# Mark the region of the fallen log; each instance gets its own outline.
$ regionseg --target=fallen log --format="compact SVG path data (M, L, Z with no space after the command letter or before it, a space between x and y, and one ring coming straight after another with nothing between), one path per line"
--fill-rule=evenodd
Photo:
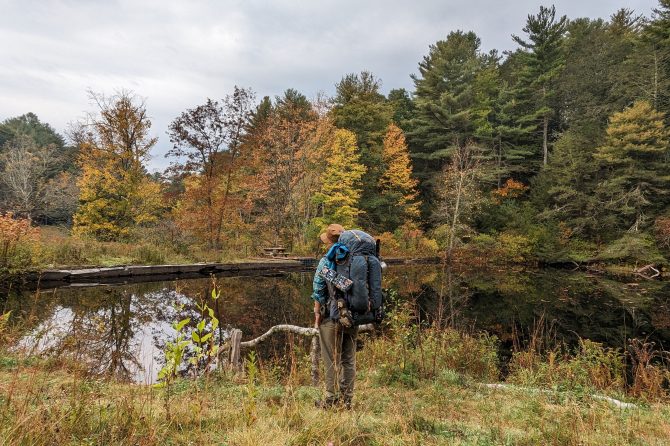
M642 267L638 268L634 271L635 273L636 274L646 279L650 280L660 276L660 271L653 264L649 264ZM649 271L653 271L655 273L652 275L645 274Z
M497 383L490 383L486 384L480 384L481 386L492 389L509 390L516 390L530 393L555 394L560 392L554 390L534 388L522 387L509 384ZM592 394L591 398L598 400L605 401L621 409L633 409L638 407L635 404L621 401L607 396Z
M229 344L229 359L228 366L235 371L242 371L241 356L240 349L254 347L266 340L274 333L292 333L303 336L312 338L310 352L312 381L314 385L318 384L318 376L320 353L319 343L317 339L319 332L318 328L308 327L304 327L287 324L280 324L272 327L267 331L258 337L247 341L242 341L242 334L241 330L237 329L232 330L231 337ZM358 327L359 333L374 331L374 324L367 324Z

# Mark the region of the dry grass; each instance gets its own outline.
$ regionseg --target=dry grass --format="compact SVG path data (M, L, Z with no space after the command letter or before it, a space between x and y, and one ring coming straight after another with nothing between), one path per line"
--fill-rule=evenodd
M140 238L141 242L102 242L91 239L71 236L66 229L46 226L41 228L41 236L39 253L33 266L42 267L103 266L110 266L134 264L176 264L208 261L213 262L238 260L240 256L240 251L225 251L206 249L196 244L181 245L156 236L148 236Z
M197 381L179 380L168 390L87 378L75 365L20 358L6 353L0 356L0 437L4 444L109 444L132 445L177 444L268 445L387 445L460 445L549 444L590 445L667 444L670 439L670 405L659 402L638 402L638 408L623 410L579 392L534 393L516 389L503 391L484 388L476 382L490 378L486 363L464 358L464 352L471 349L477 357L490 341L459 335L467 347L455 350L443 341L453 334L435 341L423 341L424 359L427 349L435 349L441 357L436 366L420 366L422 354L418 348L402 350L397 339L383 338L368 340L365 349L359 353L359 370L353 411L325 411L314 409L313 401L320 396L320 390L307 385L309 369L305 361L284 376L260 370L253 384L246 377L220 373ZM383 360L397 365L416 363L416 367L406 367L404 373L416 375L411 379L390 379L381 366ZM475 364L472 374L454 370L467 363Z
M646 344L634 344L634 372L641 377L627 386L622 379L624 354L585 340L574 354L539 353L531 349L514 357L509 380L521 385L500 390L481 385L498 379L497 341L489 336L425 328L407 322L412 310L402 305L390 313L385 335L366 339L365 348L359 353L354 409L325 411L314 408L313 401L321 396L321 389L308 385L311 374L306 352L295 346L288 370L269 360L260 365L247 360L245 375L221 371L197 380L178 380L162 388L90 378L77 363L22 357L0 348L0 445L104 444L145 445L218 444L223 445L624 445L665 445L670 443L670 397L660 376L667 376L667 368L652 361L657 354ZM632 400L634 408L621 409L592 395L601 394ZM5 338L16 335L5 330Z

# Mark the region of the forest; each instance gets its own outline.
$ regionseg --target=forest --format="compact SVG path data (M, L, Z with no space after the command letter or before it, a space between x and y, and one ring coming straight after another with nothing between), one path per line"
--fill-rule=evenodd
M511 37L518 48L512 52L484 51L475 32L458 30L429 45L413 76L414 91L391 87L385 95L380 77L368 71L343 75L332 96L311 98L291 87L279 96L258 98L252 88L235 86L228 94L175 113L166 135L153 136L150 99L128 89L111 93L89 92L91 108L86 118L72 124L64 135L38 118L39 109L0 123L0 268L12 270L34 265L141 262L154 263L176 260L226 259L255 256L263 246L284 246L295 254L314 254L318 249L318 234L331 222L365 230L381 238L385 255L446 256L450 259L486 258L490 261L542 264L593 262L665 265L670 251L670 0L661 0L649 18L623 8L607 19L568 18L551 6L529 14L524 27ZM158 138L170 140L169 169L150 174L147 165Z

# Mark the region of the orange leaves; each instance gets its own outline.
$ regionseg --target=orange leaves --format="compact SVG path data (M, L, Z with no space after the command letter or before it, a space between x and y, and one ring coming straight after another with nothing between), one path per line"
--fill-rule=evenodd
M658 243L663 247L670 250L670 217L660 217L655 220L654 229L655 237Z
M14 266L18 252L24 245L32 245L38 242L40 233L39 228L32 227L30 219L24 218L15 218L11 212L4 214L0 214L0 267L9 267Z
M498 203L502 202L503 199L512 199L517 198L524 194L528 190L528 186L525 185L521 182L510 178L506 182L502 187L495 190L492 193L494 200Z

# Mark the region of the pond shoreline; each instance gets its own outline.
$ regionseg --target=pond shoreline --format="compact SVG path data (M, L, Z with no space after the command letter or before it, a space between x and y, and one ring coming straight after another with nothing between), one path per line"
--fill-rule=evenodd
M213 274L229 274L276 273L309 270L316 266L318 259L310 257L275 260L270 259L254 260L232 263L202 263L155 265L124 265L109 267L100 267L48 269L30 272L23 276L24 283L31 284L53 285L109 283L127 282L128 281L139 282L181 278L188 278L207 277ZM383 258L388 265L416 264L435 264L441 262L441 257L425 257L423 258Z

